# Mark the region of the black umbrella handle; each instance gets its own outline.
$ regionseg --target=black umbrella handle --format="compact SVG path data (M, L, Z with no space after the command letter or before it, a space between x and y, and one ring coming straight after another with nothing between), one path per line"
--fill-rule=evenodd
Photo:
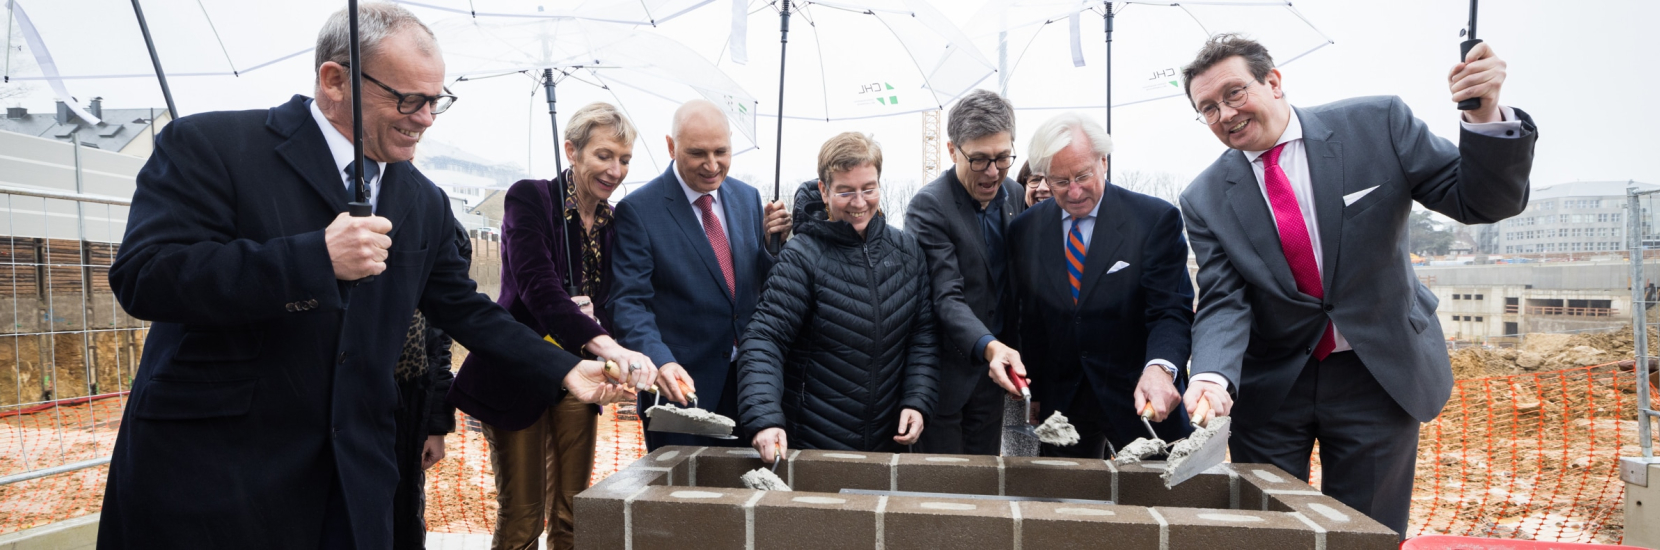
M776 233L770 233L766 239L766 248L769 254L776 257L781 251L783 243L781 235Z
M373 215L372 206L366 202L352 202L348 204L348 213L353 217L369 217ZM375 279L375 275L370 275L352 282L355 284L371 283Z
M1462 100L1457 104L1457 108L1462 111L1466 111L1479 110L1482 105L1482 101L1480 97L1475 97ZM1478 44L1482 42L1479 38L1462 41L1460 46L1461 50L1461 62L1466 59L1469 52Z
M1476 35L1478 16L1478 0L1470 0L1469 18L1465 35L1467 39L1461 42L1460 46L1461 50L1460 63L1465 62L1470 51L1478 44L1482 42ZM1457 108L1462 111L1479 110L1482 104L1481 99L1477 97L1463 100L1458 103Z

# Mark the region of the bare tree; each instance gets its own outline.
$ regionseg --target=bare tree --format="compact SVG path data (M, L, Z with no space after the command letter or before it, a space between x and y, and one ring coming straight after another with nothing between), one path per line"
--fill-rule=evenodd
M1184 181L1172 173L1160 171L1156 172L1148 172L1137 170L1131 170L1120 174L1112 183L1125 189L1162 199L1173 204L1178 204L1180 194L1185 186Z
M905 213L909 203L921 186L918 180L905 178L894 178L882 180L881 189L880 204L889 224L898 227L902 227Z

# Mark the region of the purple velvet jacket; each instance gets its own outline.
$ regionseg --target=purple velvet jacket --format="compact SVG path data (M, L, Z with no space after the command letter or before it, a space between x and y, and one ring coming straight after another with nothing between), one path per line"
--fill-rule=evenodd
M570 352L586 356L579 348L596 336L610 333L611 324L606 305L609 297L614 224L606 224L599 233L601 279L595 296L591 296L599 324L582 313L564 289L568 264L575 268L575 286L582 287L582 229L580 219L562 223L563 206L558 205L558 188L553 185L565 185L567 175L555 180L519 180L507 191L502 232L502 264L499 303L517 320L539 334L550 335ZM465 360L452 385L448 400L461 410L501 430L517 430L530 426L552 403L537 399L535 393L505 381L495 365L500 360L474 352ZM571 251L573 262L566 264L566 250ZM559 245L560 241L568 238L568 247Z

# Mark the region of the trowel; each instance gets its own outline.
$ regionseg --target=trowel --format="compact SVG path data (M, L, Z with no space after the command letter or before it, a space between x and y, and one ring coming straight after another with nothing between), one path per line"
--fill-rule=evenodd
M1209 400L1202 397L1192 419L1195 431L1186 438L1176 442L1171 446L1165 470L1162 476L1168 489L1188 480L1209 469L1222 463L1226 457L1228 439L1230 435L1231 417L1221 416L1211 418L1207 423L1204 419L1211 410Z
M1154 413L1153 403L1148 402L1140 413L1140 419L1149 432L1151 438L1138 438L1125 447L1123 452L1118 454L1113 461L1120 465L1136 463L1164 452L1169 447L1158 435L1150 423L1150 418Z
M1032 406L1032 397L1027 380L1015 372L1012 364L1006 366L1006 373L1013 384L1020 392L1023 400L1022 417L1022 422L1016 425L1010 425L1004 427L1038 440L1040 438L1033 427L1037 424Z
M662 393L656 385L646 390L654 394L654 405L646 410L645 414L650 420L647 427L647 431L690 434L719 439L738 439L732 434L736 423L730 418L696 407L696 396L683 381L676 380L682 392L691 398L692 407L682 408L672 403L662 404ZM605 372L620 379L620 369L614 361L606 361Z

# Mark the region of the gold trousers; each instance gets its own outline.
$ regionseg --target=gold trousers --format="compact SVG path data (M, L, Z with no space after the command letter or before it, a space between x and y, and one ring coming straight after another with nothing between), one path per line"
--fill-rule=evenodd
M594 407L568 395L525 430L502 431L485 424L484 431L490 449L499 506L497 522L491 545L492 550L536 550L536 538L547 528L547 549L574 549L573 522L573 497L588 487L592 468L596 434L596 415Z

